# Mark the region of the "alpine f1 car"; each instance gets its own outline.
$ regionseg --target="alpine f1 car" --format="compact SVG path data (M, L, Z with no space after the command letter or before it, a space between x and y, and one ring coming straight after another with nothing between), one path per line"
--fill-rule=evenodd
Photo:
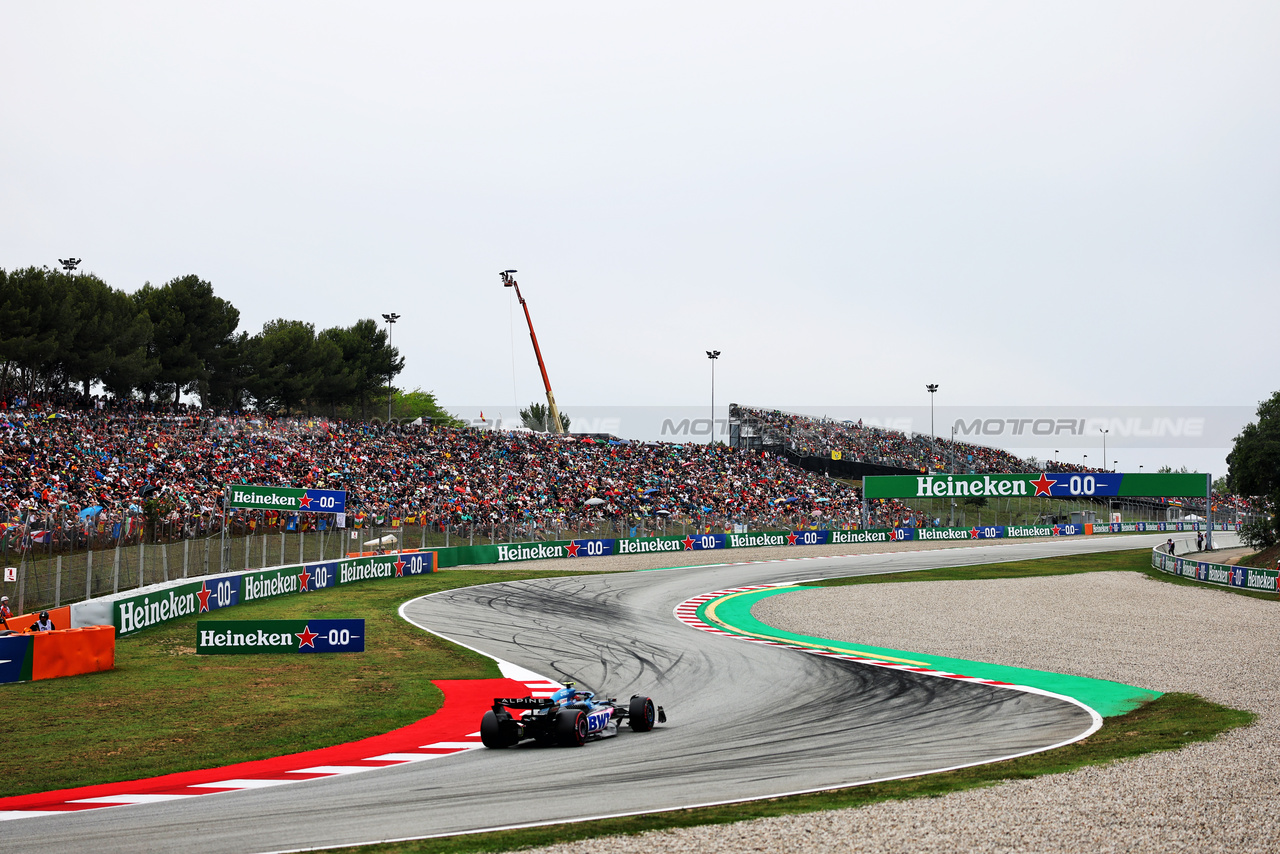
M620 705L616 698L598 699L593 692L575 690L574 683L567 683L566 687L547 698L495 698L492 708L483 715L480 730L482 743L488 748L502 748L514 746L529 738L542 745L582 746L587 740L617 736L619 724L626 720L633 732L648 732L657 723L666 723L665 711L648 697L633 695L626 705Z

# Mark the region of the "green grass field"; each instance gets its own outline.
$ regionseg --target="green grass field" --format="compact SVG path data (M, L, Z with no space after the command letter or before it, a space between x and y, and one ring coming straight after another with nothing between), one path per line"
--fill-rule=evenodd
M429 715L439 707L443 697L429 680L499 677L492 660L446 642L407 623L396 612L402 602L438 590L519 578L546 577L557 573L521 571L448 571L430 575L368 583L242 605L233 610L231 619L358 618L366 619L366 653L353 655L259 655L199 656L195 654L196 617L183 618L117 641L115 670L90 675L0 686L0 695L9 711L0 759L0 796L133 779L270 757L343 743L393 730Z

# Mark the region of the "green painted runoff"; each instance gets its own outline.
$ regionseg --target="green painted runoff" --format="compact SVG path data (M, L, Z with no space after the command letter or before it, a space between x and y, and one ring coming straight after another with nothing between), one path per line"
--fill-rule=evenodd
M946 672L1023 685L1071 697L1092 708L1105 718L1121 715L1160 696L1160 692L1115 682L1071 675L835 641L797 634L769 626L755 618L751 612L755 603L766 597L816 588L794 586L755 591L719 598L703 604L698 610L698 616L705 622L717 624L732 632L749 636L769 638L795 645L809 646L849 654L883 658L896 663L908 661Z

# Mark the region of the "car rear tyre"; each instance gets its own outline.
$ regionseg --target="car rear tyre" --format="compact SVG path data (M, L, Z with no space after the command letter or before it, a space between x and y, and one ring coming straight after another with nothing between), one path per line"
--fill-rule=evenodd
M587 715L582 710L570 710L566 709L557 716L556 726L558 741L563 746L582 746L586 741L588 729Z
M500 716L489 709L482 718L480 731L482 744L486 747L495 749L504 748L514 745L518 740L518 731L516 722L505 712Z
M628 718L630 728L635 732L647 732L653 728L656 718L656 710L653 701L647 697L636 696L631 698L629 706Z

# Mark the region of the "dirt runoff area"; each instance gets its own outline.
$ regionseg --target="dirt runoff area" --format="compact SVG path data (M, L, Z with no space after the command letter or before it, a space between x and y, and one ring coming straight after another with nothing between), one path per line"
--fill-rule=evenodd
M1224 852L1250 854L1280 850L1280 603L1214 590L1166 584L1136 573L1111 572L1023 579L956 581L819 588L762 599L753 613L764 622L796 632L860 643L1110 679L1158 690L1188 692L1259 714L1256 724L1180 750L934 798L886 802L865 807L585 841L542 849L546 854L683 852L1011 852Z

